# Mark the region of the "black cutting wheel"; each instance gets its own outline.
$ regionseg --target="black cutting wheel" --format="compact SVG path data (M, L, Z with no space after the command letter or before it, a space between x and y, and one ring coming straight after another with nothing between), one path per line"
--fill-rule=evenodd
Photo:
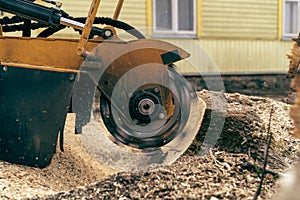
M139 170L146 170L151 166L163 165L172 163L185 151L192 142L198 131L205 111L205 103L199 98L194 90L184 77L179 74L170 66L167 70L167 81L162 84L156 83L141 84L129 93L122 87L115 87L117 98L113 96L109 99L98 91L94 105L93 116L94 120L91 120L88 125L83 128L82 141L91 154L101 162L106 164L114 168L126 171ZM122 86L126 85L120 80ZM140 82L137 78L135 83Z
M148 85L134 92L130 98L128 103L130 118L124 119L123 115L119 114L117 116L113 116L111 109L111 103L105 96L101 96L100 104L101 108L101 113L103 121L116 142L120 142L126 145L140 149L155 148L161 147L171 141L177 134L179 126L181 115L179 102L169 89L159 85ZM168 107L164 106L161 93L167 93L168 95L167 99L168 103ZM171 113L169 117L167 112ZM172 109L171 111L167 109Z

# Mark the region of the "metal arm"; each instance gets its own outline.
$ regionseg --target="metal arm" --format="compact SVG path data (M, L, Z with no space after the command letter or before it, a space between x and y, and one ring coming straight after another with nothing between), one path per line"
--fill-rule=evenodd
M116 20L119 18L120 12L122 8L124 1L125 0L119 0L116 8L113 16L113 19Z
M86 55L86 47L87 43L92 27L96 14L98 10L99 5L101 0L93 0L93 1L91 4L87 19L86 18L85 26L84 26L82 34L79 42L77 50L77 54L85 57Z

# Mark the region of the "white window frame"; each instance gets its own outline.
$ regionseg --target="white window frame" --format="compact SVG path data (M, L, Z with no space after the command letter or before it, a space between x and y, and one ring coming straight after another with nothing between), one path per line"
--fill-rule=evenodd
M283 38L291 38L297 36L300 31L300 4L299 0L283 0L282 3L283 3L282 16L282 34ZM286 2L297 2L298 4L298 11L297 16L298 14L297 18L298 17L297 33L286 33L285 30L285 25L286 27L285 20L285 16L286 6Z
M165 30L157 29L156 20L156 9L155 11L156 5L156 1L161 1L159 0L153 0L152 12L153 16L153 36L162 37L172 38L176 37L195 36L197 35L197 10L197 0L193 0L194 5L193 8L193 14L194 12L193 19L193 29L192 31L182 30L178 30L178 1L180 0L171 0L172 8L172 30Z

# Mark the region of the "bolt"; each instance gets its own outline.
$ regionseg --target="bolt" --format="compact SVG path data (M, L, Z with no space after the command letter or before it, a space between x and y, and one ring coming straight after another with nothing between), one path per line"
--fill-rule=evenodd
M105 86L109 85L109 81L107 80L106 79L103 83L105 84L103 85L107 85Z
M165 118L165 114L163 113L159 113L158 117L159 117L160 120L163 120Z
M157 93L161 92L160 91L160 89L158 88L154 88L154 92Z
M8 67L7 66L3 66L3 68L2 68L4 72L7 72L8 71Z
M111 37L112 36L112 32L109 30L105 30L104 35L107 37Z
M69 78L70 81L72 81L76 78L75 77L74 73L72 73Z

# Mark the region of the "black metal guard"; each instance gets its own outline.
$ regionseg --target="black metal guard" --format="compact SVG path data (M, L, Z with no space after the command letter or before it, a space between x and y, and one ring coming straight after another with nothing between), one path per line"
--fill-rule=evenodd
M77 74L73 72L65 72L49 71L37 69L16 67L11 67L0 65L0 159L15 163L43 168L50 164L52 157L56 150L56 146L59 133L63 134L68 107L71 97L74 82Z

